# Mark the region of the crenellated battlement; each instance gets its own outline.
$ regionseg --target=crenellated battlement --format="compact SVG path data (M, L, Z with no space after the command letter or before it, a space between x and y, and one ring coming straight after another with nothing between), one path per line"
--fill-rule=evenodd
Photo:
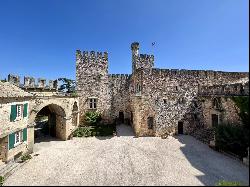
M21 83L20 78L21 77L17 75L13 75L9 74L8 77L8 82L9 82L15 85L25 89L44 89L53 90L57 90L58 85L58 81L56 80L49 80L47 85L47 79L43 78L39 78L35 79L34 77L26 76L24 76L24 81L25 82Z
M140 61L144 61L153 62L154 60L154 55L142 54L139 55L139 59Z
M79 63L79 61L85 63L91 61L93 61L97 63L106 62L108 59L108 53L106 52L104 52L86 51L81 52L80 50L76 50L76 59Z
M171 75L182 76L186 76L204 78L217 78L221 77L236 78L244 78L248 76L250 74L247 72L228 72L209 70L195 70L177 69L165 69L153 68L152 71L153 74L158 75L166 75L170 76Z
M154 67L154 55L143 54L139 54L139 43L137 42L135 42L131 44L132 56L132 70L133 74L137 69L143 68L146 69L150 69Z
M222 95L239 96L245 96L249 95L249 82L245 83L239 83L231 84L219 85L207 86L203 86L199 87L199 95Z
M114 78L127 79L129 79L131 76L131 74L110 74L108 75L110 79L111 77L111 79Z

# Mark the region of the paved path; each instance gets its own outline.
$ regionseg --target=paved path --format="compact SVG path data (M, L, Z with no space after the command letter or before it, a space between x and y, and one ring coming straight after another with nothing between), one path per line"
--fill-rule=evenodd
M249 169L241 163L225 156L212 150L205 145L190 136L171 137L164 139L153 137L145 137L135 138L128 126L122 125L118 127L118 137L94 138L77 138L67 141L55 141L38 143L36 150L39 155L33 158L26 164L6 180L5 185L213 185L220 180L240 181L248 185L249 182Z

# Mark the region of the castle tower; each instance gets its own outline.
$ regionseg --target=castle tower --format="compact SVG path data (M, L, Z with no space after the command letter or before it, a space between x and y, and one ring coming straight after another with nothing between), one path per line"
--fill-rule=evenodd
M146 69L150 69L154 67L154 56L152 55L143 54L139 54L139 44L138 42L134 42L131 44L132 56L132 73L134 73L136 69L142 68Z
M135 71L136 67L136 60L139 55L139 43L137 42L135 42L131 44L132 56L132 73Z
M79 97L80 115L80 120L82 120L86 111L97 111L101 113L104 120L109 118L110 102L110 97L108 93L108 52L101 53L103 52L97 52L91 51L90 53L86 51L81 52L80 50L76 50L76 75L77 89L77 93Z

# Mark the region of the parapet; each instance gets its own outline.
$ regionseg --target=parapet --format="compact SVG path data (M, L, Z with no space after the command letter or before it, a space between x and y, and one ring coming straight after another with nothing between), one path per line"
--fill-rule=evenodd
M13 84L17 86L20 86L20 76L9 74L8 77L8 83L9 81L12 85Z
M154 55L142 54L140 54L139 59L141 61L155 62L154 61Z
M129 79L131 76L131 74L109 74L108 76L109 78L120 79Z
M100 52L90 51L91 52L85 51L81 52L80 50L76 50L76 60L80 60L82 62L89 62L90 60L96 62L100 62L107 61L108 59L108 53L106 52L102 52L104 53Z
M131 45L131 50L139 50L139 43L137 42L133 42Z
M46 86L46 79L42 78L38 78L38 87L41 88L45 88Z
M34 89L38 88L43 89L47 89L51 90L53 89L57 90L58 85L58 81L56 80L49 80L49 84L47 86L46 81L46 79L44 78L38 78L37 81L37 85L36 83L36 79L33 77L28 76L24 76L24 84L20 84L20 76L14 75L10 75L9 73L8 78L8 82L9 82L18 86L22 88L29 89Z
M33 88L35 87L35 78L31 77L26 77L25 75L24 80L24 87L28 87Z
M203 86L199 87L199 94L202 95L215 95L238 96L244 96L249 94L249 83L245 84L240 83L236 83L234 84L229 84L219 85L207 86Z
M246 77L248 77L249 73L245 72L226 72L210 70L195 70L177 69L165 69L153 68L152 71L154 74L163 75L176 75L186 77L190 77L190 78L194 77L201 78L214 79L218 79L221 77L225 78L226 79L238 79Z

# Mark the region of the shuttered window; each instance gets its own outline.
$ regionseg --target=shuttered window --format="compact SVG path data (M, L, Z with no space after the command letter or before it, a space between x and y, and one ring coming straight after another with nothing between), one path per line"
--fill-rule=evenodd
M16 115L17 118L21 118L23 115L23 105L16 105L17 114Z
M16 146L22 143L22 131L17 131L19 132L15 132L15 142L14 146Z
M9 150L13 148L14 148L15 140L15 133L11 133L13 134L9 134Z
M24 129L23 130L23 141L27 141L27 128L26 128Z
M24 104L23 117L27 117L28 111L28 103L26 103Z
M17 109L16 105L11 105L11 109L10 120L12 122L16 119L17 115Z
M24 128L23 130L15 132L11 134L9 134L9 150L12 149L20 144L25 141L27 141L27 128Z
M12 122L16 120L16 118L18 118L27 117L28 115L28 103L23 104L25 105L20 104L16 105L11 105L11 109L10 120Z

